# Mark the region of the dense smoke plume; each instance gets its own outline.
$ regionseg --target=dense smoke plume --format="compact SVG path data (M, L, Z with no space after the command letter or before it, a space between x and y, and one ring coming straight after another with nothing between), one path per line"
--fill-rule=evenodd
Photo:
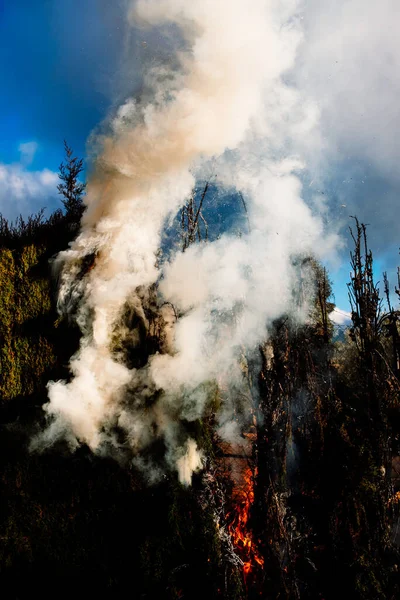
M128 18L133 27L158 28L165 35L176 37L176 53L169 64L153 62L145 76L140 100L129 99L110 122L109 133L96 139L98 154L88 183L87 206L78 238L55 261L60 272L59 311L76 319L83 333L79 350L71 360L71 382L49 382L48 428L34 443L42 448L64 437L73 448L82 443L101 453L108 446L129 445L137 465L146 469L150 480L159 477L163 466L156 466L148 449L157 442L164 443L166 464L178 470L181 483L190 483L192 472L202 466L202 456L188 432L187 424L201 417L217 380L226 395L219 415L221 431L232 436L232 390L243 378L238 365L241 352L252 352L266 338L267 324L299 304L293 298L297 279L296 257L327 253L333 242L324 234L322 222L303 201L298 173L303 167L296 153L297 142L316 121L316 111L282 80L285 72L292 67L301 37L296 1L268 0L196 0L140 0L131 6ZM209 175L211 161L222 185L231 190L240 190L246 199L251 230L239 237L227 233L212 243L193 245L160 267L156 259L163 228L185 202L196 182ZM128 361L122 348L140 346L140 330L157 327L163 341L161 350L150 354L145 363ZM149 305L167 303L150 319ZM91 268L82 268L86 260Z

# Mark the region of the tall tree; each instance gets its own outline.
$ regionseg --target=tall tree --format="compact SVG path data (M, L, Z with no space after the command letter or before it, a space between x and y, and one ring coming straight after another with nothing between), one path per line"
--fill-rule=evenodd
M62 197L62 202L66 210L66 213L73 223L78 223L82 215L84 209L83 202L83 196L87 185L79 180L79 176L83 171L83 160L75 157L72 149L64 139L65 161L60 164L58 177L62 181L57 187L59 193Z

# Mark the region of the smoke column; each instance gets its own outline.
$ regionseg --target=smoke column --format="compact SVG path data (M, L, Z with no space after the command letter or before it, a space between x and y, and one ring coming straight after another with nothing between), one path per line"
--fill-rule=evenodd
M147 69L141 100L127 100L110 122L109 133L96 139L98 154L88 182L87 204L78 238L56 259L60 271L59 312L74 315L83 333L78 353L70 359L71 381L49 382L48 427L33 443L42 448L63 437L74 448L83 443L99 453L109 444L118 445L114 429L122 429L138 465L144 468L150 480L159 477L159 470L144 452L157 438L165 443L167 465L177 470L181 483L190 483L192 473L202 465L201 454L181 425L201 417L207 402L208 386L214 380L241 381L237 360L242 349L252 350L265 339L267 324L293 307L294 257L310 254L320 256L333 242L324 234L322 223L301 198L301 183L297 175L302 167L296 149L315 123L315 112L282 78L293 65L301 36L296 1L247 0L139 0L130 7L128 18L133 27L156 29L176 39L176 53L169 69L164 63ZM208 174L212 159L222 186L242 191L247 201L251 230L240 238L227 233L213 243L193 245L183 253L176 253L160 272L156 259L164 224L176 214L196 183ZM143 307L145 291L158 281L163 301L173 303L180 314L167 352L154 354L142 368L129 368L113 349L117 337L127 335L122 318L128 307L146 322ZM222 434L234 435L229 393L219 415ZM92 268L82 275L82 260L89 255L95 257Z

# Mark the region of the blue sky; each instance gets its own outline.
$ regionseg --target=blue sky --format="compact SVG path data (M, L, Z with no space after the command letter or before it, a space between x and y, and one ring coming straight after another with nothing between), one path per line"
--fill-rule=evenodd
M34 165L36 169L47 168L56 169L62 156L62 141L65 136L79 154L84 154L87 135L106 114L110 107L112 79L116 69L120 43L117 17L110 20L110 11L103 10L107 3L97 0L87 0L83 2L59 0L19 0L15 2L8 0L0 0L0 67L2 90L0 97L0 160L7 163L19 159L18 147L21 142L35 141L39 144Z
M63 138L67 140L79 156L84 156L87 136L137 84L135 71L140 65L133 60L127 70L127 55L132 40L127 39L124 24L124 2L100 0L0 0L0 211L10 218L36 210L45 204L49 209L56 208L58 200L54 192L57 181L55 174L63 157ZM339 0L335 3L307 0L304 20L305 40L293 78L296 84L315 98L321 110L321 130L327 149L323 167L324 193L328 197L329 218L335 227L341 227L345 241L349 214L357 214L360 219L370 224L370 241L376 257L377 273L387 268L393 281L400 242L399 212L400 204L400 141L396 132L400 125L399 98L400 86L400 53L395 24L400 15L396 0L382 0L378 9L375 0ZM347 310L348 249L345 245L341 260L331 272L337 304Z

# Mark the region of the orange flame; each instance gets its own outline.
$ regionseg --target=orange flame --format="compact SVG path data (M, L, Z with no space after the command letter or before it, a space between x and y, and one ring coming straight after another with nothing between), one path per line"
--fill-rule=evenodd
M254 501L254 484L253 475L250 467L247 467L244 473L242 482L235 490L234 494L235 510L227 515L227 519L229 523L228 529L239 556L243 562L243 570L245 581L255 565L263 566L264 562L255 545L248 527L250 512L251 507Z
M400 502L400 491L397 491L393 496L389 498L388 503L389 505L393 503L396 504Z

